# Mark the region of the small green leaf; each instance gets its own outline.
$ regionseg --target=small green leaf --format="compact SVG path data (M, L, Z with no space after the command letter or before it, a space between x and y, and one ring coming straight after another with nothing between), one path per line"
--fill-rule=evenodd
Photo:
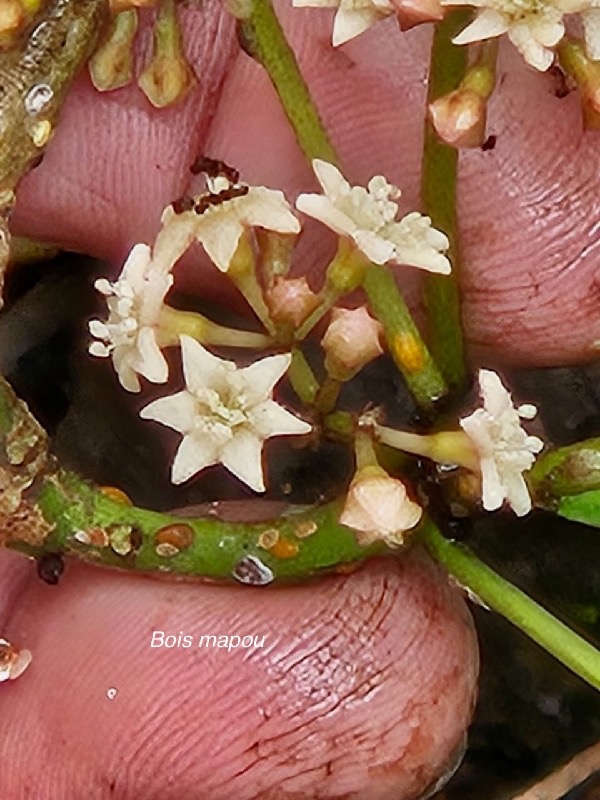
M600 490L596 490L574 495L562 497L559 501L557 512L559 515L567 519L587 524L596 527L600 527Z

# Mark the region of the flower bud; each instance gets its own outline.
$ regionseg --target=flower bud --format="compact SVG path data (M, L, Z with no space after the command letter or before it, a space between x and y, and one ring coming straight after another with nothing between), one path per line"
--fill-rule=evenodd
M382 354L383 350L380 343L380 338L383 332L382 326L369 315L364 306L353 310L337 308L332 311L332 320L321 342L325 352L325 367L329 375L337 381L348 381L369 362Z
M160 108L173 104L183 96L195 81L195 77L183 54L181 36L174 4L174 0L163 0L155 26L154 37L154 52L151 62L141 75L138 81L140 87L153 106Z
M340 519L340 523L354 529L359 544L366 547L377 541L382 541L391 547L398 547L404 543L406 532L416 526L422 515L422 508L408 497L405 485L398 479L392 478L379 466L368 466L359 470L352 481Z
M129 10L118 14L113 20L106 39L90 59L88 65L91 79L94 86L98 91L106 91L118 89L130 83L133 73L133 42L137 28L137 14L135 10Z
M578 41L566 38L559 44L558 51L561 66L575 82L579 91L584 126L584 130L600 130L600 63L589 58L582 43Z
M310 288L305 277L297 279L276 279L274 284L266 293L266 300L272 320L278 325L288 326L295 330L299 327L319 303L318 297Z
M468 148L479 147L484 142L487 112L487 99L472 90L458 89L430 103L428 111L432 123L440 139L451 146Z
M156 55L140 77L138 82L140 87L152 105L158 108L162 108L174 103L182 97L196 80L193 73L183 56L178 58L166 55Z

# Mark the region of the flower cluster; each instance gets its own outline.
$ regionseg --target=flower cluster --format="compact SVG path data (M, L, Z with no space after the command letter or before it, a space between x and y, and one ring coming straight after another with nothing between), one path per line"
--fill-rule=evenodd
M588 57L594 60L600 59L600 10L596 0L357 0L293 0L294 6L337 8L333 31L333 45L338 46L358 36L376 22L391 15L397 15L402 30L420 23L440 20L446 8L457 6L474 7L477 12L475 18L453 41L461 45L488 40L505 34L520 52L528 64L541 71L548 70L554 59L554 48L565 35L564 16L577 13L581 18Z
M300 194L295 205L299 210L323 223L341 236L349 237L360 251L371 261L377 264L391 263L407 265L442 274L448 274L451 270L450 262L443 253L449 246L448 238L442 232L431 226L431 220L417 212L412 212L397 221L398 205L395 201L400 197L400 190L380 175L372 177L366 189L361 186L351 186L337 168L330 163L314 159L313 168L324 194Z

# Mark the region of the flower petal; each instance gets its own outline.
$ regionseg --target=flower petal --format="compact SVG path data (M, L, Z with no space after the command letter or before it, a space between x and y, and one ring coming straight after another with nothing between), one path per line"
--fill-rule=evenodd
M454 44L461 45L482 41L499 36L507 32L510 26L510 22L506 16L495 10L487 8L478 13L474 20L459 34L452 40Z
M504 487L501 481L495 461L493 457L485 457L481 459L482 487L482 496L484 509L490 511L499 509L502 505L505 497Z
M331 229L336 233L342 235L350 236L357 230L357 226L354 220L338 208L330 198L326 196L314 194L302 194L297 197L296 206L300 211L317 220Z
M247 195L231 201L236 204L236 210L242 220L247 226L264 228L275 232L291 234L299 233L301 228L299 220L293 213L282 191L268 189L264 187L251 187Z
M143 327L139 332L137 342L138 357L135 359L136 363L136 371L153 383L165 383L168 378L168 365L156 341L156 335L154 329L147 327Z
M194 241L199 217L192 211L176 214L169 206L162 215L162 227L155 241L152 254L154 266L163 272L169 272Z
M275 386L289 368L291 361L291 354L281 354L264 358L236 371L235 376L235 387L246 396L245 407L253 406L271 396Z
M526 62L531 66L538 70L543 72L549 69L554 60L554 53L550 50L545 48L535 39L529 26L526 22L514 24L509 30L508 35L511 41L523 56Z
M185 390L173 395L157 399L140 410L140 418L154 420L181 433L185 434L193 429L195 419L197 411L197 403L189 391Z
M239 243L240 238L245 229L237 217L227 213L227 209L223 206L207 210L202 216L196 230L196 236L209 257L221 272L227 272Z
M358 36L376 22L385 16L374 7L361 8L355 9L347 9L340 7L335 17L332 40L333 47L336 47Z
M309 433L312 429L311 425L291 413L273 400L266 400L257 405L248 412L248 419L252 427L260 438L265 439L282 435L300 435Z
M395 247L393 243L385 239L373 232L364 230L358 230L353 234L352 238L357 246L370 260L376 264L384 264L391 260L395 254Z
M237 430L230 441L221 448L220 461L229 471L245 483L256 492L265 492L265 488L262 463L262 449L263 443L260 438L246 430Z
M218 392L224 388L227 373L235 369L234 362L218 358L211 353L198 342L187 335L181 335L180 340L182 355L183 371L187 389L192 393L198 393L207 388L214 390Z
M586 51L589 58L593 60L600 60L600 9L593 8L583 13L582 18Z
M321 159L317 158L312 160L312 167L324 193L328 196L335 200L340 197L350 194L351 186L337 167L329 162Z
M213 442L208 436L202 438L192 435L184 437L177 451L172 468L171 481L177 485L183 483L207 467L218 462L217 452Z

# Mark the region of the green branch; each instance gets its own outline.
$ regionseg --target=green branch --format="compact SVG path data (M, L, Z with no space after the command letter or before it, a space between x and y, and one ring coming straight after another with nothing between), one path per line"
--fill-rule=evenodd
M133 571L154 571L167 574L262 584L277 580L305 580L312 575L362 560L373 554L389 551L381 544L366 548L359 545L352 530L337 523L342 502L302 509L291 507L279 518L251 524L226 522L214 516L192 519L140 509L110 497L106 492L57 467L49 456L46 435L4 380L0 379L0 529L4 545L36 557L51 553L74 556L91 563Z
M428 316L430 349L446 380L454 389L464 388L466 373L459 292L460 260L456 213L456 194L458 155L457 150L443 143L438 137L431 123L428 119L425 128L422 168L421 198L423 212L431 217L433 225L447 235L450 242L448 256L452 264L452 273L447 276L432 274L426 276L424 295ZM467 48L454 46L450 40L464 25L468 12L459 11L450 14L436 26L431 53L428 98L429 103L457 88L465 73L467 62Z
M493 571L465 547L445 539L432 521L428 520L421 526L421 538L431 556L441 564L463 586L469 589L487 606L502 615L550 653L563 664L594 687L600 690L600 653L595 647L558 620L519 589Z
M397 287L393 274L388 267L372 265L367 268L363 285L368 297L371 310L384 328L390 352L396 364L402 373L410 390L419 406L430 410L434 403L446 394L448 390L443 378L424 343L402 296Z

